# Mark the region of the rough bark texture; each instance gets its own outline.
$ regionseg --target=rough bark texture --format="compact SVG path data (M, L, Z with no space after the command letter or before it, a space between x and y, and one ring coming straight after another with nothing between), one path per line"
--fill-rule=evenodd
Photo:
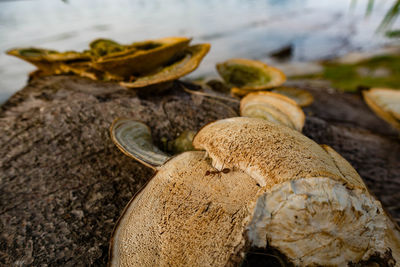
M225 104L215 100L202 97L195 97L181 91L179 82L175 83L173 89L161 94L138 97L135 93L112 83L97 82L73 76L53 76L36 79L15 95L0 108L0 248L0 265L69 266L105 265L107 261L108 242L114 224L128 201L152 175L152 171L119 152L109 139L108 128L115 117L128 117L143 121L150 126L157 144L162 147L161 139L173 140L183 130L197 130L206 123L217 119L235 116L235 112ZM301 83L300 87L310 90L315 98L315 103L306 109L307 119L304 133L319 143L330 145L349 160L396 220L400 220L400 145L397 132L371 112L358 95L343 94L323 88L311 88Z

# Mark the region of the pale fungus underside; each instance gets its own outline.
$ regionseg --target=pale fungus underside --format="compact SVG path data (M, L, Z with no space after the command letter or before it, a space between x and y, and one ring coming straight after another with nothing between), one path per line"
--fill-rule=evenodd
M247 95L241 100L240 105L240 110L241 116L247 117L251 117L262 118L272 122L284 125L294 129L301 132L305 122L305 117L304 113L297 103L291 99L283 95L276 93L262 91L264 92L259 92L251 93Z
M365 101L372 110L381 118L390 124L397 129L400 130L400 91L392 89L384 88L373 88L367 91L363 91L363 96Z
M167 87L170 82L183 76L191 72L197 68L204 56L209 52L210 44L203 44L188 46L191 39L183 37L168 37L160 39L138 42L128 45L122 45L107 39L100 39L93 41L90 45L90 50L83 51L82 53L73 51L61 52L50 50L34 48L12 49L7 53L29 62L38 67L39 70L34 75L73 74L89 78L94 80L115 81L129 88L140 88L145 87L150 88L160 84L158 89Z
M290 264L306 266L311 265L343 265L360 263L376 257L389 266L394 266L395 261L399 262L399 233L382 208L380 203L370 194L361 178L346 160L329 147L322 147L298 132L286 127L260 119L239 117L221 120L207 125L198 132L193 141L194 148L206 151L185 152L167 161L145 187L128 204L115 229L110 250L112 266L221 266L245 264L252 251L269 247L279 251Z

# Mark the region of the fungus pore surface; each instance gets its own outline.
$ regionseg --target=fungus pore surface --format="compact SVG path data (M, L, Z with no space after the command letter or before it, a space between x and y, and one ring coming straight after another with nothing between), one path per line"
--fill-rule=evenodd
M114 231L111 250L111 266L238 266L246 260L246 254L253 249L273 249L284 255L289 262L298 266L343 266L365 262L374 257L379 257L388 267L399 261L399 233L395 225L386 215L379 202L371 195L360 177L347 161L328 146L321 146L292 129L260 119L239 117L221 120L207 125L198 132L193 141L194 148L206 150L185 152L167 161L150 181L128 204Z
M247 222L249 211L248 207L259 188L251 177L243 172L216 172L202 151L183 153L173 158L160 168L156 175L152 178L145 188L132 199L118 223L114 232L111 251L111 265L116 266L223 266L244 247L243 230Z

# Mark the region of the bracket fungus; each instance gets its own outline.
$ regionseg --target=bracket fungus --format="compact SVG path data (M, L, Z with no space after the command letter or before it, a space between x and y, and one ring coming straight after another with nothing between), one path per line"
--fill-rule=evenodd
M363 96L365 101L372 110L381 118L390 124L397 129L400 130L400 90L397 90L385 88L373 88L367 91L363 91Z
M186 48L191 40L191 39L183 37L168 37L155 40L134 43L128 46L124 49L113 53L112 52L98 58L94 63L94 67L100 70L108 72L121 77L137 76L145 74L164 65L170 61Z
M170 158L153 144L150 128L146 124L136 121L122 118L120 119L115 119L110 128L110 134L113 141L123 153L137 160L146 166L155 169L166 162Z
M286 81L286 77L283 72L260 61L240 58L234 58L218 64L216 66L218 72L225 82L232 88L231 90L232 94L242 96L253 91L256 91L268 89L280 86Z
M112 140L123 153L133 158L146 166L156 170L160 166L170 159L170 155L169 155L158 148L153 142L150 128L145 123L124 118L116 118L113 122L110 128L110 135ZM192 143L195 133L195 132L189 130L185 130L174 140L168 141L164 139L164 150L168 151L168 153L177 154L186 151L194 150Z
M73 51L60 52L53 50L44 49L38 48L16 48L8 51L7 50L7 54L17 57L21 59L29 62L34 65L41 70L46 73L50 73L59 74L66 72L65 68L67 64L79 62L90 62L91 58L87 53L81 53Z
M305 122L305 114L295 101L283 95L277 93L269 92L258 92L254 93L251 93L247 95L241 100L240 105L240 110L241 116L250 117L262 118L275 123L282 124L301 132Z
M153 72L143 76L138 77L134 81L130 82L121 82L120 84L128 88L138 88L145 87L157 84L161 84L175 80L193 71L197 68L203 58L208 52L210 48L210 44L201 44L197 45L191 46L183 50L180 58L175 60L164 66L157 69Z
M320 146L297 131L262 119L240 117L216 121L203 127L193 139L193 147L206 151L190 151L178 155L165 162L149 182L128 204L114 229L110 249L110 266L234 266L247 263L253 249L268 252L269 248L279 251L288 263L297 266L342 266L374 262L383 266L393 266L400 261L400 234L395 224L387 216L380 203L369 192L361 178L345 159L328 146ZM269 253L260 253L266 257Z
M39 68L35 75L70 74L70 73L95 80L116 81L128 88L140 88L144 87L151 88L164 89L170 82L183 76L195 70L198 66L203 58L208 52L210 48L210 44L201 44L189 46L191 39L184 37L169 37L160 39L138 42L128 45L121 45L114 41L106 39L98 39L90 43L90 49L81 53L72 51L64 52L35 48L11 49L8 54L18 57L33 64Z

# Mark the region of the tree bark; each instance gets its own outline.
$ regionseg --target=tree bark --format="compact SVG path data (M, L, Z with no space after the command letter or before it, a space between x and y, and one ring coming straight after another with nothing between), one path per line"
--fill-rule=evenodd
M70 266L105 265L108 259L108 244L114 224L129 200L146 182L153 174L151 170L118 151L110 139L108 129L114 118L127 117L145 122L152 129L154 142L162 148L162 139L172 140L184 130L197 130L208 122L237 115L237 106L206 97L193 96L183 91L180 82L175 82L171 89L161 94L138 95L113 83L97 82L74 76L50 76L33 80L23 89L10 98L0 109L0 217L0 264L23 266L29 265ZM400 145L397 132L373 114L363 102L359 95L342 94L332 89L311 87L306 84L294 84L310 91L315 97L315 104L305 109L307 116L304 134L318 142L330 145L346 158L357 170L372 190L396 220L400 219L400 153Z

